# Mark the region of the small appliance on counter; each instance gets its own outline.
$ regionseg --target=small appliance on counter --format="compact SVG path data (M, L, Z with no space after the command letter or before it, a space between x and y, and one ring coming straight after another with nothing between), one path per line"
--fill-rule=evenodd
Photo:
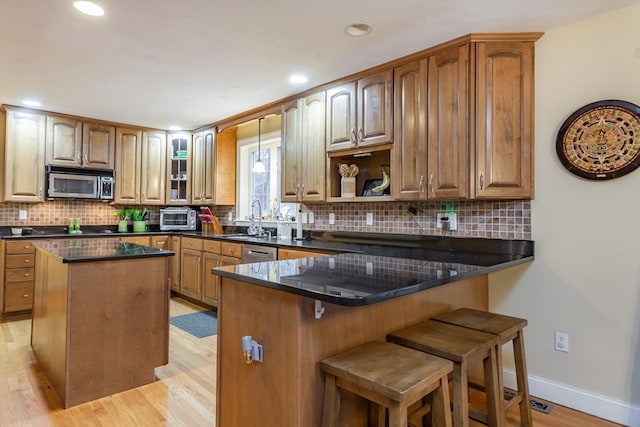
M160 209L160 231L183 230L196 230L197 223L196 219L197 215L196 211L188 207L170 207L168 208Z

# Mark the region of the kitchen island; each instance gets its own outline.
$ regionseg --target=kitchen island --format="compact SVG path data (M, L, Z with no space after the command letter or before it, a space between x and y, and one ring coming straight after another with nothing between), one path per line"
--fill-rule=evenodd
M467 307L484 310L488 309L488 273L533 260L533 242L481 239L425 238L406 247L363 245L360 252L222 267L212 270L213 274L222 275L219 295L217 365L217 425L224 427L239 425L320 426L324 381L317 363L324 358L371 340L385 340L388 333L456 308ZM341 404L340 426L366 426L366 401L345 392ZM249 336L263 347L263 361L247 364L243 355L242 336Z
M170 251L121 242L116 238L45 239L36 243L36 263L31 343L38 362L62 404L66 408L146 384L155 381L154 368L168 363L169 297L168 270Z

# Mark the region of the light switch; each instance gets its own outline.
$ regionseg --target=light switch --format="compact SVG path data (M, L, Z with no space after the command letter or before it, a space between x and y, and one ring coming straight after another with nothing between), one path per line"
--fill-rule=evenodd
M308 221L308 214L305 212L304 211L301 215L301 220L303 224L306 224Z
M335 213L329 213L329 225L335 225Z
M314 219L314 214L313 212L309 212L308 215L308 223L310 224L314 224L315 218Z
M27 211L28 210L19 210L19 219L22 220L26 220L28 218Z

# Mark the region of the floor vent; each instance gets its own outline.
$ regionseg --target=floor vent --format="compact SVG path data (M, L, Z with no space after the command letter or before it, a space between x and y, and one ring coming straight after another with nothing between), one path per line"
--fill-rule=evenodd
M530 397L530 405L532 409L548 414L553 408L553 405L550 404L532 397ZM509 399L515 396L516 394L514 391L507 389L504 390L505 399Z

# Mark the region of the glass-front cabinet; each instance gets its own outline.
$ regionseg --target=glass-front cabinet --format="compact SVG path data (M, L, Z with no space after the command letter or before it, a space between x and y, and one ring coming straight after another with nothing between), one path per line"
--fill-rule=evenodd
M168 147L169 151L168 160L168 182L166 199L168 204L172 205L181 204L187 204L191 202L191 170L192 138L191 133L168 133Z

